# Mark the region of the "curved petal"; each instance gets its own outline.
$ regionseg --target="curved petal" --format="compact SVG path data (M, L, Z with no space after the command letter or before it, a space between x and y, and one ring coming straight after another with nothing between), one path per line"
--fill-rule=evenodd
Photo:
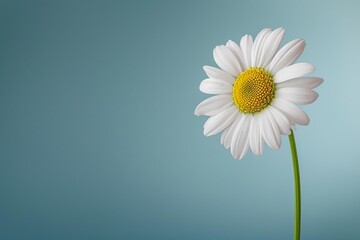
M269 29L266 28L259 32L259 33L256 37L254 43L254 45L252 51L252 55L251 64L253 67L257 67L259 66L261 53L264 46L264 44L272 31Z
M239 62L230 49L223 45L215 47L215 48L213 52L214 59L216 63L220 68L229 73L233 76L236 77L241 73L241 68Z
M251 149L255 155L261 155L263 150L263 140L261 134L260 116L258 113L257 115L253 115L249 131L249 144Z
M244 138L244 142L240 145L239 146L239 154L240 154L238 158L234 158L237 160L241 160L247 153L249 148L249 139L247 135L245 140Z
M217 95L208 98L201 102L196 108L194 113L198 116L202 115L209 116L213 116L218 114L228 108L233 104L232 97L231 95Z
M284 34L284 30L282 28L278 28L276 29L270 33L267 39L264 43L262 49L261 47L260 55L259 66L264 67L266 67L272 59L277 51L280 44L283 38Z
M278 89L276 93L278 97L291 102L295 104L309 104L313 102L317 99L319 95L314 91L310 89L306 88L292 87L287 87L279 89Z
M246 63L246 70L250 65L251 67L251 61L252 57L251 56L253 45L253 39L251 35L246 35L242 37L240 43L240 47L244 55L245 65Z
M304 51L305 45L306 45L304 40L302 39L295 39L284 46L276 53L270 64L269 69L273 74L275 74L281 69L294 63L302 53Z
M247 152L249 146L248 142L248 138L249 128L251 120L251 116L249 115L243 115L243 116L240 121L241 122L238 122L234 131L233 134L231 141L231 153L235 159L240 159L244 157Z
M244 56L241 50L239 45L234 42L230 40L226 43L226 45L232 52L236 57L239 63L241 68L241 72L245 71L247 68L244 58Z
M290 120L291 121L297 124L304 125L308 125L310 120L307 114L301 109L294 104L286 100L284 100L280 98L275 98L277 99L274 99L272 106L275 107L286 115Z
M220 69L214 67L208 66L204 66L203 68L205 72L209 78L220 79L226 81L231 84L233 84L235 80L235 78L230 74Z
M267 107L269 108L267 108L269 112L274 118L279 128L281 134L286 135L290 135L291 133L290 129L292 128L292 123L291 125L290 121L281 111L274 107L270 106Z
M234 133L235 130L238 125L241 121L244 116L244 115L239 112L238 116L237 117L224 131L221 136L221 142L227 150L231 145L231 141L233 137Z
M238 112L237 108L234 106L232 106L227 109L216 115L211 117L205 122L204 127L204 135L207 136L215 135L223 130L233 122L237 116Z
M203 80L200 84L199 88L201 92L208 94L228 94L232 93L232 85L227 82L223 80L217 79L210 78Z
M297 63L283 68L274 75L274 82L276 83L280 83L290 79L301 77L305 75L314 71L315 70L314 66L308 63Z
M304 88L313 89L317 87L321 84L322 84L324 80L322 78L314 77L304 77L302 78L297 78L285 81L278 84L276 84L276 86L278 89L288 87L299 87Z
M265 109L261 115L260 117L261 125L261 132L262 136L267 144L267 145L273 149L279 149L280 145L281 138L280 137L280 132L277 124L273 116L268 111L270 110Z

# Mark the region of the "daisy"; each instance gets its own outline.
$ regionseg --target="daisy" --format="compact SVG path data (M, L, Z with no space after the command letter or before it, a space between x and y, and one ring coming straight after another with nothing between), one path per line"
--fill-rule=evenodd
M316 69L309 63L294 63L305 49L305 41L301 39L295 39L279 49L280 44L284 35L284 31L281 27L274 30L265 28L254 39L249 35L242 36L240 45L230 40L224 45L216 46L213 52L214 59L219 68L204 65L204 70L208 77L200 83L200 89L203 93L216 95L206 99L195 108L195 115L210 116L204 125L204 135L211 136L221 132L221 142L226 148L230 148L232 156L236 159L242 159L250 148L255 155L263 154L264 142L272 149L279 149L281 142L281 135L290 135L296 125L309 125L309 116L297 105L310 104L318 98L318 94L313 89L323 83L323 79L316 77L304 77Z

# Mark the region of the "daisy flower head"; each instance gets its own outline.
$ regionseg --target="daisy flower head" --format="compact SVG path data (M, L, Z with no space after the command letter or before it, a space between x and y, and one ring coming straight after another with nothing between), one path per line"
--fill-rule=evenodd
M289 135L296 125L309 125L309 117L298 105L313 103L319 96L313 89L323 82L322 78L304 76L316 70L310 63L295 63L305 48L305 41L301 39L296 39L279 48L285 32L281 27L274 30L266 28L259 32L254 41L251 35L243 36L239 44L230 40L224 45L216 46L213 52L214 59L219 68L204 65L204 70L208 77L200 83L200 92L215 95L206 99L196 107L195 112L197 116L204 115L209 117L204 126L204 135L211 136L221 132L221 142L226 148L230 148L232 156L236 159L242 159L250 148L255 155L263 154L264 142L272 149L279 149L281 142L281 135Z

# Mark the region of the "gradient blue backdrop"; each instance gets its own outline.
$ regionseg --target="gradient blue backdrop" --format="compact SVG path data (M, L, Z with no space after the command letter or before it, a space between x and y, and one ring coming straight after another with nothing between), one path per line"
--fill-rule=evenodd
M309 127L298 127L296 133L301 169L303 202L302 235L304 240L335 240L360 239L360 152L359 148L360 128L360 79L359 75L360 37L360 1L242 1L1 1L0 8L0 240L31 239L39 240L74 239L185 239L189 240L210 239L279 240L292 238L293 212L293 179L289 145L285 136L280 151L267 150L258 158L249 153L242 162L233 160L229 152L220 145L218 136L207 138L202 135L202 126L206 118L193 116L194 107L207 96L198 91L199 82L205 78L202 65L213 65L212 48L231 39L238 41L242 35L249 33L254 35L264 27L284 27L286 31L285 42L300 37L307 39L307 47L300 60L312 63L318 68L314 75L323 77L325 82L318 90L320 97L315 104L304 107L311 119Z

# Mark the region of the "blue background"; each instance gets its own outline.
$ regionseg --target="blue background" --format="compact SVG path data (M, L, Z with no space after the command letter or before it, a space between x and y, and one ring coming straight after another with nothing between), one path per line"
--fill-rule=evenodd
M255 35L264 27L285 27L284 43L299 37L306 39L307 46L299 61L310 62L318 68L313 75L324 77L325 83L317 89L320 95L317 103L304 107L311 119L309 127L298 127L295 133L299 151L303 195L302 240L360 239L360 153L359 149L360 125L359 71L360 41L360 1L229 1L1 1L0 9L0 240L41 239L230 239L291 239L293 230L293 177L289 146L286 136L282 138L283 143L279 152L266 148L263 156L255 157L251 152L241 161L233 160L230 153L220 144L219 136L205 137L202 133L202 126L206 118L193 116L195 106L207 96L198 90L199 82L206 77L202 69L203 65L215 65L212 55L213 48L231 39L238 41L244 33Z

